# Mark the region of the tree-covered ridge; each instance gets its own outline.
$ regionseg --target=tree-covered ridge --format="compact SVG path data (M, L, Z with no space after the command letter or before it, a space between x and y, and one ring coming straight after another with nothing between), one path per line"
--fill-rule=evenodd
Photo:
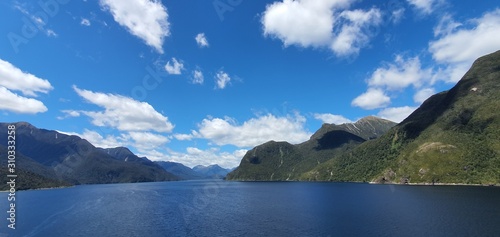
M287 142L279 142L271 141L256 147L248 152L243 158L239 167L235 170L227 175L227 179L234 180L267 180L271 181L276 180L296 180L300 179L303 173L312 169L318 165L342 153L350 150L369 139L373 139L379 136L396 124L394 122L370 116L370 117L364 118L355 123L338 125L332 124L325 124L305 142L297 145L293 145Z
M461 80L451 90L434 95L426 101L413 113L401 123L393 128L379 139L366 142L353 150L339 155L304 174L301 178L305 180L366 181L402 183L454 183L477 184L500 184L500 51L492 54L479 58Z

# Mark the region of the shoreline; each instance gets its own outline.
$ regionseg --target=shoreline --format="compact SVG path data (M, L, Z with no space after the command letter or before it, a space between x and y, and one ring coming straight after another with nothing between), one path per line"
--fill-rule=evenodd
M42 188L38 188L30 189L32 188L24 189L16 189L16 192L28 191L41 190L59 189L68 188L72 188L76 186L77 185L73 185L71 186L62 186L54 187ZM0 190L0 193L6 192L7 193L11 191L7 190Z
M266 180L222 180L220 181L235 182L281 182L285 183L290 182L299 182L308 183L312 182L329 183L346 183L359 184L382 185L388 185L411 186L465 186L488 187L500 187L500 184L478 184L456 183L408 183L404 184L398 183L384 183L372 182L350 181L346 182L340 181L308 181L294 180L282 181L276 180L272 181ZM56 189L73 188L81 185L72 185L70 186L64 186L45 188L27 189L19 190L15 190L20 192L24 191L28 191L47 190ZM0 193L6 193L11 192L8 190L0 190ZM84 185L95 185L93 184L81 184ZM164 182L163 180L158 182Z
M357 181L338 181L316 180L224 180L231 182L285 182L283 183L290 182L305 182L303 183L311 182L334 183L345 183L360 184L383 185L397 185L406 186L404 185L411 186L471 186L494 187L500 187L500 184L478 184L456 183L394 183L388 182L384 183L369 181L371 182Z
M402 183L383 183L373 182L369 182L369 184L396 185L400 185L405 186L403 185L414 186L474 186L493 187L500 187L500 184L477 184L457 183Z

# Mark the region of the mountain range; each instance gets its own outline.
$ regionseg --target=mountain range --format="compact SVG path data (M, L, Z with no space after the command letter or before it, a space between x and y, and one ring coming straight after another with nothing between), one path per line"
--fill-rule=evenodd
M223 168L218 165L214 165L206 166L200 165L190 168L180 163L164 161L157 161L156 163L162 167L167 171L173 174L183 180L208 179L221 179L226 177L226 175L233 169L227 169Z
M77 136L72 136L49 130L39 129L26 122L0 123L0 133L7 134L7 125L15 125L16 147L16 173L21 177L16 189L48 188L48 187L84 184L164 181L179 180L176 176L168 172L157 164L145 158L138 157L125 147L107 149L97 148L85 140ZM7 144L7 136L0 136L0 156L2 171L6 171L7 163L7 147L2 144ZM2 175L0 189L5 189L6 176Z
M244 156L239 167L226 177L231 180L311 180L389 183L427 183L500 184L500 51L476 59L470 69L452 89L433 95L401 123L389 129L362 130L357 124L336 125L326 124L305 143L297 145L292 145L286 142L270 142L257 146Z
M15 125L16 149L16 173L19 178L16 183L17 190L46 188L84 184L121 183L205 179L223 179L232 169L225 169L217 165L203 166L199 165L192 169L180 163L170 162L154 162L145 157L139 157L125 147L107 148L100 148L77 136L64 134L53 130L40 129L26 122L19 122L15 123L0 123L0 133L7 134L8 126ZM7 136L0 136L0 170L3 174L7 174ZM0 180L0 190L7 190L6 175L1 175Z
M271 141L258 146L247 152L237 169L227 175L227 179L232 180L258 180L263 181L268 180L272 181L281 180L299 180L303 173L312 169L335 156L347 151L351 150L365 141L377 138L397 124L381 118L370 116L359 120L355 123L351 123L338 125L332 124L323 124L321 128L313 134L309 140L300 144L294 145L287 142L281 142Z

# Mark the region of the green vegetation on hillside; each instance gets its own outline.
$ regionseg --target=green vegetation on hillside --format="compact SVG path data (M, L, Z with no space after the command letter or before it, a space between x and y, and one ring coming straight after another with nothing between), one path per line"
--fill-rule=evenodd
M351 152L344 153L305 173L301 178L306 180L366 181L404 183L455 183L478 184L500 184L500 51L478 59L460 82L449 91L440 93L430 98L425 102L414 113L379 139L367 142L356 148Z
M235 170L227 175L227 179L232 180L250 180L273 181L280 180L284 181L291 180L299 180L304 173L312 169L330 159L351 150L355 147L369 139L377 137L395 125L395 123L382 119L373 117L367 117L353 124L345 124L339 125L329 124L325 124L307 141L297 145L293 145L286 142L277 142L271 141L256 147L247 153L242 160L239 167Z
M270 142L256 147L245 155L237 169L228 175L228 179L239 180L312 180L390 183L452 183L475 184L500 184L500 51L478 59L466 74L451 90L434 95L424 102L420 107L401 123L389 129L392 125L382 123L373 117L363 119L362 123L339 125L324 124L307 142L295 146L284 142ZM369 129L373 123L377 123L376 129Z

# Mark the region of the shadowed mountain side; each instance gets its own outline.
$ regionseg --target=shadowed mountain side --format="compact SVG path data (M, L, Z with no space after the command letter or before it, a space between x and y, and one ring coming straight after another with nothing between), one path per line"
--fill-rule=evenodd
M57 187L68 186L72 185L70 183L58 180L56 174L53 170L38 163L30 158L25 156L21 153L17 151L15 161L15 173L18 177L16 180L16 190L35 189ZM2 174L0 177L0 190L6 190L9 188L7 184L9 180L5 174L9 174L7 165L8 163L7 147L0 145L0 173Z
M85 140L77 136L71 136L54 131L39 129L26 122L20 122L16 123L8 123L16 125L16 153L20 153L29 158L28 161L19 161L25 163L24 169L28 171L40 170L42 166L44 171L52 174L46 175L36 172L44 176L73 184L83 184L106 183L162 181L175 180L178 179L154 163L144 158L140 158L134 155L125 148L118 148L109 150L97 148ZM7 123L0 123L0 132L7 134ZM7 135L0 137L0 144L7 144ZM123 155L127 154L128 159Z

